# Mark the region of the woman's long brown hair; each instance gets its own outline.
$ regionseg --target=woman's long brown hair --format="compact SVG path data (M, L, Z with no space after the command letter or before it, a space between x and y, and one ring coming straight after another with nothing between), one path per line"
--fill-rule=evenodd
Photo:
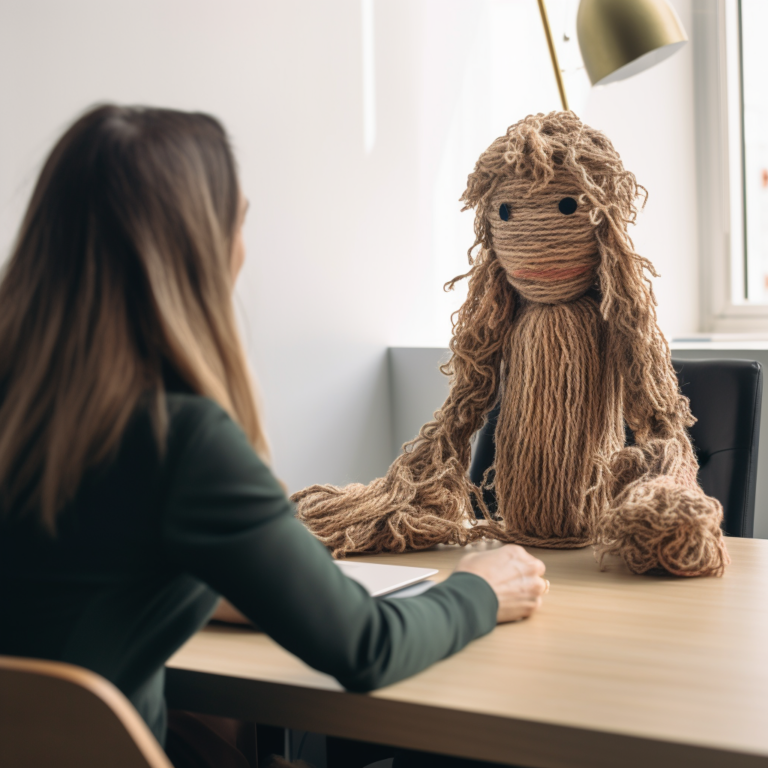
M44 527L54 532L57 513L72 499L86 471L112 454L137 407L147 404L161 448L166 429L164 373L171 370L194 392L214 399L241 425L257 452L266 457L268 450L233 312L230 261L238 214L239 189L235 164L223 127L210 116L161 109L129 108L107 105L89 110L64 133L43 166L0 286L0 515L36 515Z

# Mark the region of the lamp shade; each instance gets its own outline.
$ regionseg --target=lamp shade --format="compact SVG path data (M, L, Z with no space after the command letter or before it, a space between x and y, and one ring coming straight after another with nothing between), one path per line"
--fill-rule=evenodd
M581 0L577 17L577 34L583 60L592 85L603 85L630 77L666 59L678 50L687 42L688 38L676 13L666 0Z

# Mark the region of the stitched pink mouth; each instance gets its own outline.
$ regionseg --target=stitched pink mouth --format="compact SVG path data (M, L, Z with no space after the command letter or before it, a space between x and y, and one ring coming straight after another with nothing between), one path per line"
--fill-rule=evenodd
M522 269L516 270L512 272L512 277L519 279L529 280L556 281L565 280L579 276L587 272L592 268L589 264L577 267L569 268L553 268L536 270Z

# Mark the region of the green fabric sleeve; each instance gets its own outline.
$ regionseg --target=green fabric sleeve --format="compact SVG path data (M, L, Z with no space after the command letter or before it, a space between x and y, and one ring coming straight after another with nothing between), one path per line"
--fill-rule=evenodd
M184 425L169 436L168 455L170 478L162 538L165 551L171 560L224 596L260 628L312 667L334 676L347 690L366 691L403 679L456 652L494 627L498 601L489 583L476 575L459 572L420 596L398 600L372 599L360 585L344 576L334 564L328 551L295 519L293 506L268 468L255 454L241 429L211 401L202 401L203 406L186 406L192 412L174 422Z

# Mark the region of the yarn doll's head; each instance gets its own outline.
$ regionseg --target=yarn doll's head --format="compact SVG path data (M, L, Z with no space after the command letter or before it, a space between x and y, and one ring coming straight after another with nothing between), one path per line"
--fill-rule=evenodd
M642 274L642 268L651 266L635 254L625 229L636 217L635 198L646 191L624 167L610 141L600 132L585 125L572 112L554 112L530 116L510 127L505 135L497 139L479 158L462 199L466 207L476 209L475 229L477 246L496 255L516 293L532 302L552 304L573 301L597 283L603 296L603 313L606 318L618 309L616 303L635 310L652 302L649 286Z

